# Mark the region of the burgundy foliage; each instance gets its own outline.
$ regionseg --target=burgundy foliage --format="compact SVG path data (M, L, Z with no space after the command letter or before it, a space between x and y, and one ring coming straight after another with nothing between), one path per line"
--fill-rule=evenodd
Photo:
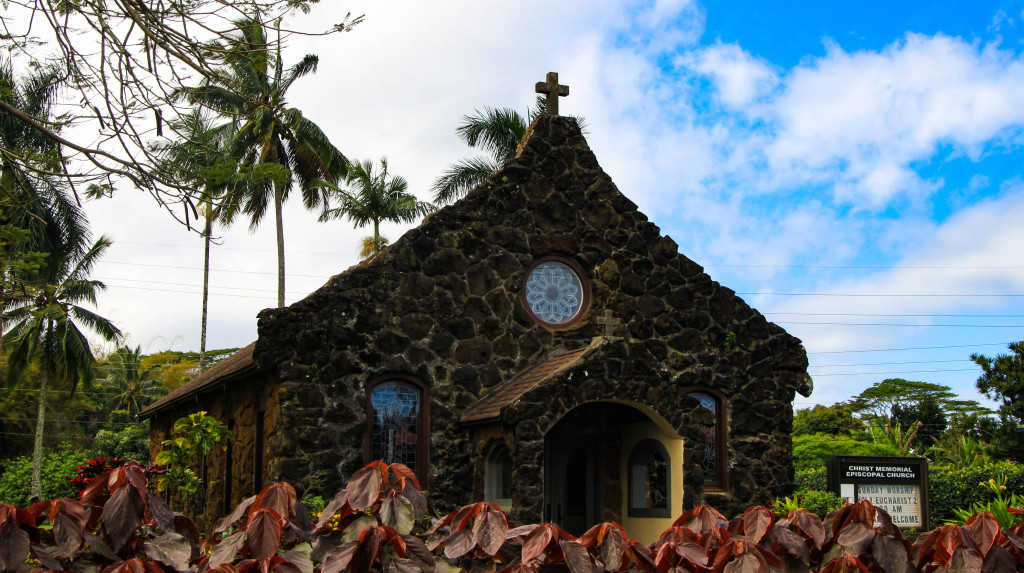
M974 515L965 525L947 525L921 535L914 545L907 541L887 513L864 500L832 512L823 520L801 509L777 519L765 507L757 506L730 520L708 505L687 510L649 546L630 538L621 524L602 522L577 538L552 523L523 525L511 522L497 505L487 502L472 504L439 518L429 505L413 472L405 465L374 462L355 473L313 524L291 485L278 482L240 504L205 541L189 519L174 512L146 487L152 468L131 463L104 470L86 484L79 499L58 499L23 508L0 504L0 572L67 571L78 573L352 573L433 571L532 572L770 573L774 572L869 573L1024 571L1024 521L1004 531L989 512ZM338 526L325 526L336 515Z

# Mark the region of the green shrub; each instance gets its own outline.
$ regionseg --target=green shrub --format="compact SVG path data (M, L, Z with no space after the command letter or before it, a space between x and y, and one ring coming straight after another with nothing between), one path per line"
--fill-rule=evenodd
M319 516L326 506L325 500L320 496L312 496L306 495L301 499L301 503L306 507L310 515L315 515Z
M932 527L957 519L956 509L968 509L979 503L983 504L992 501L996 495L981 484L1005 475L1007 491L1011 493L1024 493L1024 465L1007 461L1003 461L983 466L968 468L958 466L934 465L929 467L929 497L930 519Z
M795 481L798 492L814 490L823 491L828 489L827 482L827 468L823 467L818 467L814 468L809 468L795 471Z
M75 451L69 444L63 444L56 450L44 455L41 471L42 485L42 495L44 500L78 496L78 490L68 482L76 476L78 464L86 464L87 458L83 453ZM25 507L29 504L32 469L32 461L30 455L3 461L0 479L0 503L7 503Z
M131 460L146 464L149 460L149 442L148 419L145 424L126 426L119 431L99 430L96 435L89 453L90 458L104 457Z
M893 447L887 444L860 441L845 437L827 434L811 434L807 435L794 436L793 442L794 446L793 457L794 468L798 471L814 468L825 468L829 456L900 456L899 452Z
M777 516L783 516L796 509L804 509L823 518L830 512L845 506L842 498L828 491L816 490L807 490L799 492L792 497L781 501L777 500L772 509Z

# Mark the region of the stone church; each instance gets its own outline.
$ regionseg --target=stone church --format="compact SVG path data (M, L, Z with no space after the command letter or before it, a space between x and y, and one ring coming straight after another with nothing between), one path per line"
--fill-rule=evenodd
M684 509L706 502L728 513L792 492L792 403L795 393L811 394L806 355L801 343L708 276L623 195L602 170L574 119L548 114L533 121L513 161L457 203L436 212L377 255L331 278L324 286L289 307L261 311L256 341L146 409L154 454L178 417L203 409L228 424L237 436L225 451L212 452L200 467L207 487L206 515L218 516L271 481L286 480L304 494L333 496L356 470L375 458L412 467L440 511L487 499L504 507L512 518L525 523L551 519L576 535L602 520L619 520L635 538L650 541Z

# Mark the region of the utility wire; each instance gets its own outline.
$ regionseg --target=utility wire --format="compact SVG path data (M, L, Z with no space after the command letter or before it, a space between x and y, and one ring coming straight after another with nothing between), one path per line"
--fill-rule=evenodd
M867 375L883 375L900 374L923 373L954 372L977 371L977 368L967 368L965 369L948 369L926 370L892 371L866 372L842 373L834 373L812 374L812 377L850 376Z
M738 295L761 296L798 296L821 297L932 297L1024 297L1024 294L968 294L958 293L938 294L934 293L928 294L912 294L908 293L894 294L868 293L803 293L799 292L795 293L763 292L737 292Z
M878 352L908 351L942 349L965 348L996 346L1006 347L1009 343L1004 342L996 342L992 343L986 343L962 345L931 346L927 347L911 347L883 349L867 349L849 350L829 351L807 352L808 355L833 354L855 353Z
M897 365L920 364L950 363L967 362L973 362L968 359L958 359L956 360L942 360L920 361L891 362L877 363L843 364L835 364L813 365L809 368L852 367L874 366L887 365Z
M1015 328L1024 329L1024 325L995 325L973 324L919 324L897 323L859 323L837 322L816 322L794 321L779 321L775 324L784 325L820 325L843 326L875 326L898 327L936 327L959 328Z
M926 269L944 269L963 270L968 269L989 270L993 269L1000 270L1024 269L1024 266L953 266L931 265L865 265L861 266L851 265L776 265L754 264L705 264L705 268L795 268L818 269L881 270ZM202 249L203 245L194 245L159 243L117 240L116 244L121 245L125 244L136 245ZM350 252L298 251L288 249L286 253L355 256L358 253ZM235 247L216 245L215 250L232 250L276 253L275 249L266 249Z

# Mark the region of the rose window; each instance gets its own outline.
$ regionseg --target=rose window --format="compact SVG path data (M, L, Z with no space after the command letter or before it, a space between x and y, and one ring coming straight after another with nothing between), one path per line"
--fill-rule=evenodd
M560 261L546 261L533 268L526 281L525 290L526 303L530 311L541 321L554 325L564 324L575 318L584 306L584 289L580 278L570 266Z

